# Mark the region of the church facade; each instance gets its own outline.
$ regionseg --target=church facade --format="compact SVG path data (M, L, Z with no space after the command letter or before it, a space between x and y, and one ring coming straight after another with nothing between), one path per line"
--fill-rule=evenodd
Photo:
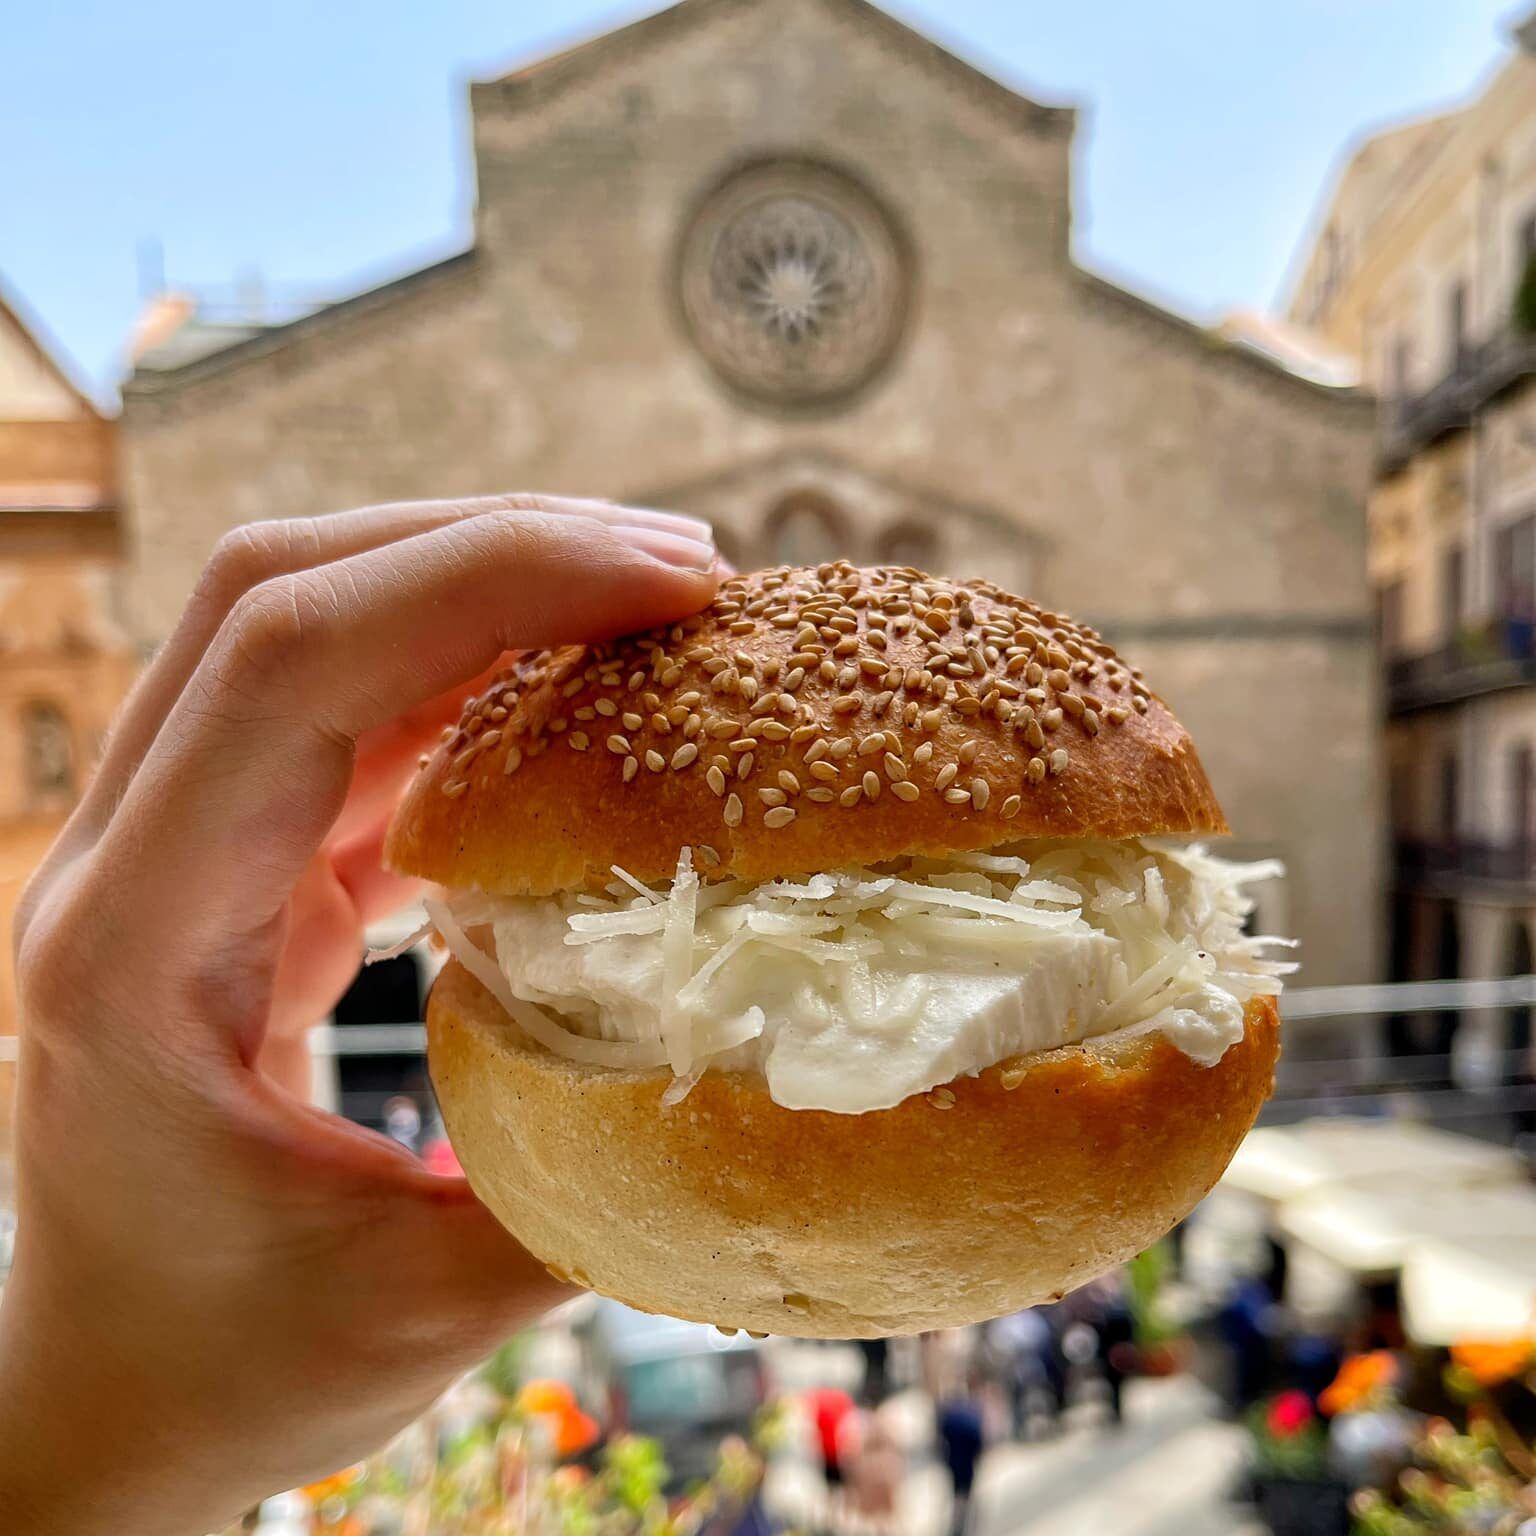
M141 361L125 390L122 457L131 525L130 611L143 641L164 635L217 534L247 518L315 513L385 500L527 489L596 494L706 514L738 565L812 561L836 554L985 576L1096 625L1133 656L1192 728L1245 853L1281 855L1292 875L1261 916L1302 937L1309 981L1338 982L1374 976L1379 882L1376 685L1364 555L1370 412L1360 397L1311 382L1078 268L1071 254L1074 112L1024 99L861 0L686 0L672 9L471 90L477 207L473 245L447 261L288 324L221 337L193 321Z

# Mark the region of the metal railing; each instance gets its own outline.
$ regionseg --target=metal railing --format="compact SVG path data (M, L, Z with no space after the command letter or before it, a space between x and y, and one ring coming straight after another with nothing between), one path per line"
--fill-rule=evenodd
M1428 389L1390 405L1384 410L1379 457L1380 466L1385 473L1398 469L1415 453L1447 434L1468 426L1473 413L1496 398L1518 380L1536 371L1536 336L1503 326L1479 344L1468 344L1459 349L1451 370Z
M1430 651L1387 661L1386 688L1389 711L1396 713L1438 707L1483 695L1536 684L1536 620L1503 615L1481 626L1467 629L1454 640Z
M1498 840L1456 837L1440 839L1399 839L1394 845L1395 875L1400 886L1438 888L1449 892L1469 883L1490 884L1536 888L1536 841L1529 839Z

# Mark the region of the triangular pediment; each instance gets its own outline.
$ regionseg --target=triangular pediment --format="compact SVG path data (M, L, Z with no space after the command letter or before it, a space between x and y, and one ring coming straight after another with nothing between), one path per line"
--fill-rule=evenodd
M634 64L641 55L660 54L671 43L730 18L738 12L783 9L787 23L796 9L817 9L860 30L911 67L946 80L1007 119L1017 128L1029 132L1070 132L1075 115L1072 107L1045 104L1026 96L866 0L681 0L676 4L517 68L476 86L478 92L496 91L513 103L531 107L602 80L611 67Z

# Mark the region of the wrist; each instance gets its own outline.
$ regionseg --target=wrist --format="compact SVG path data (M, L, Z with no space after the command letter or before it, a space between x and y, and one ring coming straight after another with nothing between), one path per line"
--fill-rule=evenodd
M119 1452L118 1438L103 1412L99 1384L72 1372L68 1349L57 1349L46 1320L33 1315L15 1277L0 1300L0 1530L8 1536L101 1536L127 1529L148 1529L135 1521L132 1497L120 1481L112 1460Z

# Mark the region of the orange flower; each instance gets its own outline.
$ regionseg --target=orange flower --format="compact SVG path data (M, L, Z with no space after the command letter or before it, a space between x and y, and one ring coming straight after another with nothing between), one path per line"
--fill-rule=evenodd
M1453 1363L1465 1369L1482 1388L1493 1388L1530 1370L1533 1363L1533 1346L1530 1340L1502 1342L1464 1342L1452 1346L1450 1352Z
M599 1437L599 1427L593 1419L582 1411L570 1386L558 1381L533 1381L524 1386L515 1401L516 1407L530 1416L548 1419L552 1423L555 1453L561 1457L574 1456L594 1444Z
M342 1494L362 1477L364 1469L360 1463L349 1467L304 1487L301 1492L314 1504L318 1504L329 1498Z
M1398 1368L1393 1357L1388 1351L1375 1351L1346 1359L1335 1379L1318 1399L1319 1407L1329 1416L1356 1411L1366 1406L1395 1382Z

